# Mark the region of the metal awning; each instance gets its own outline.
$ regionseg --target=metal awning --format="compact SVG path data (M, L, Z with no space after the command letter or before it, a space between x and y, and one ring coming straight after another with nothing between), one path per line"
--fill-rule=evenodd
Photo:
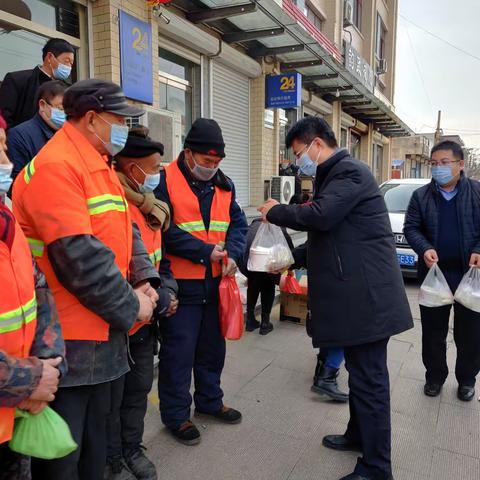
M226 43L240 46L252 57L280 61L282 71L297 71L303 75L303 87L331 103L336 100L342 101L342 110L365 123L372 123L379 132L388 137L412 135L413 131L397 116L390 105L386 103L348 70L343 61L343 53L307 19L291 0L174 0L173 5L184 12L188 20L198 24L204 24L218 32Z

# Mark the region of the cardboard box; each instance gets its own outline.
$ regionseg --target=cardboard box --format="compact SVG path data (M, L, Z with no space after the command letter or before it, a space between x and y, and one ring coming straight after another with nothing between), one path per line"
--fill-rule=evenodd
M289 321L301 325L305 325L308 310L307 305L307 295L292 294L283 292L280 293L280 321Z

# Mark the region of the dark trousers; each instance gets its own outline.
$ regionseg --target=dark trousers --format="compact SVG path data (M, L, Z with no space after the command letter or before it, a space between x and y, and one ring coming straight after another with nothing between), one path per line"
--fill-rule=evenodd
M350 418L345 436L362 446L363 456L358 459L355 472L372 480L385 480L391 475L391 432L389 376L387 365L387 350L388 338L380 341L362 345L348 347L344 348L345 358L345 365L349 375L349 396Z
M270 274L259 272L249 272L248 277L247 300L247 312L251 315L253 315L259 295L261 295L261 310L262 314L270 315L275 297L275 281Z
M223 407L223 393L220 386L220 379L225 359L225 341L220 332L218 310L218 305L213 303L204 305L184 305L180 304L176 314L160 321L160 331L162 338L159 355L158 378L158 387L160 402L160 409L162 421L167 427L175 429L190 418L190 410L192 399L190 392L192 368L193 369L195 386L194 401L197 409L205 413L216 413Z
M151 325L146 325L129 337L130 365L130 372L111 383L111 411L107 420L107 457L123 455L141 445L144 431L144 420L147 410L148 394L152 386L154 373L153 361L154 341Z
M106 461L106 419L110 409L110 399L111 381L97 385L59 388L54 401L50 406L65 420L69 426L73 437L78 446L77 450L65 457L60 459L46 461L32 458L32 476L34 480L102 480Z
M443 384L448 376L448 369L446 357L447 345L446 341L448 333L451 305L433 308L421 306L422 338L422 356L426 371L426 382ZM455 371L456 379L460 385L475 386L476 377L480 370L480 314L472 311L455 302L454 307L454 338L457 349L457 357Z

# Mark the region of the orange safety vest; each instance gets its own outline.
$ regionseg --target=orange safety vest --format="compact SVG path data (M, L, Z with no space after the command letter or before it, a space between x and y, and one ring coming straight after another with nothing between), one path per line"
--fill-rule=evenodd
M162 249L161 244L162 240L161 229L155 230L151 229L147 224L144 216L137 206L129 202L129 207L132 220L138 227L140 231L142 239L145 245L147 252L152 263L158 271L162 255ZM130 336L137 332L143 326L150 323L148 320L144 322L136 322L129 332Z
M165 167L167 188L173 211L173 223L179 228L187 232L206 243L214 245L225 242L230 222L230 207L232 199L232 193L216 187L211 206L209 230L206 230L202 217L198 198L192 190L183 174L178 166L178 159ZM197 264L187 259L173 255L167 253L167 257L170 261L173 275L176 279L205 279L206 271L206 265ZM221 265L219 261L211 264L213 277L221 276Z
M27 241L19 225L15 222L15 236L11 250L4 242L0 242L0 350L13 357L24 358L30 356L30 349L34 338L36 327L37 305L35 295L34 275L32 258ZM13 431L15 407L0 407L0 444L11 439Z
M106 157L101 156L81 133L67 121L63 128L59 130L33 160L24 168L15 181L13 192L14 213L24 232L39 266L45 274L56 303L63 334L65 340L82 340L107 341L109 337L109 324L93 312L82 305L76 297L64 288L54 272L46 251L48 245L61 238L76 235L92 235L112 251L115 256L115 263L126 279L132 254L132 225L124 190L116 174L108 164Z

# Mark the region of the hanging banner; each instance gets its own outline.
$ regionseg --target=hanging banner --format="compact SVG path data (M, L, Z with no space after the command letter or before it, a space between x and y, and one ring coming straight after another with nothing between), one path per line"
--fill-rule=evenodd
M302 94L302 77L300 73L289 73L291 74L271 75L266 76L266 108L280 108L284 109L289 108L296 108L301 106Z
M121 78L121 85L126 96L131 99L151 104L153 103L153 80L152 57L152 32L151 25L136 18L120 10L120 56Z

